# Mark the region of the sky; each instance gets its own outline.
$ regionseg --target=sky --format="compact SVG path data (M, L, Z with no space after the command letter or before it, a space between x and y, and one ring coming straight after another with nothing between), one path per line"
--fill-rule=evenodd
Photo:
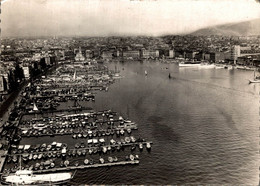
M143 35L156 36L168 34L180 34L187 33L210 26L228 23L244 21L260 18L260 4L255 0L6 0L2 1L1 28L3 37L43 36L106 36L129 35Z

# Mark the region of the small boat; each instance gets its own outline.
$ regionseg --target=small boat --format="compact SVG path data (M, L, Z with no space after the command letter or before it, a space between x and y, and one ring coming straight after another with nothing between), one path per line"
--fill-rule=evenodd
M30 154L28 159L31 160L33 159L33 154Z
M151 144L147 142L146 144L146 148L149 149L151 149Z
M143 148L143 144L141 143L139 143L139 149L142 150Z
M126 143L124 139L122 137L121 142L121 144L125 144Z
M62 154L61 153L59 150L57 153L57 157L60 158Z
M79 148L80 146L79 142L78 144L77 142L75 145L75 148Z
M65 159L64 164L66 167L68 166L70 162L67 160L66 161Z
M53 162L50 164L51 168L54 168L55 166L55 164Z
M129 158L132 162L135 158L134 155L131 154L129 157Z
M23 154L22 158L23 156L23 161L26 162L27 162L29 158L29 154L27 152L26 154Z
M85 156L87 152L86 149L83 149L82 151L82 155Z
M52 152L48 152L48 156L47 154L48 158L50 158L52 157Z
M84 162L85 165L88 165L89 164L89 160L87 159L85 159Z
M97 148L95 148L94 147L93 152L95 154L99 151L100 152L102 151Z
M43 155L41 152L38 156L39 161L41 158L42 160Z
M99 160L102 165L104 162L105 162L103 158L102 159L101 156Z
M72 152L72 156L76 156L76 150L73 150Z
M102 147L103 154L104 153L108 152L107 151L107 148L106 147Z
M77 150L77 155L80 156L81 156L82 152L81 150Z
M93 165L94 164L94 160L92 159L90 159L89 162L90 165Z
M36 171L38 168L39 170L40 164L40 163L36 163L35 166Z
M131 133L131 129L129 128L127 128L128 135L129 134Z
M75 134L73 134L72 138L76 139L77 137L77 135Z
M135 150L136 149L136 145L134 144L132 144L131 147L131 151Z
M38 155L36 154L33 155L33 160L36 160L38 157Z
M136 141L136 139L132 136L130 136L131 142L135 143Z
M79 167L79 162L77 160L75 163L76 168L78 165Z
M116 158L115 156L113 159L114 162L117 162L118 160L117 156Z
M120 132L121 135L124 135L124 129L121 129Z
M109 136L111 134L110 131L106 131L106 135Z
M132 140L128 137L125 137L125 141L126 143L130 143L131 141Z
M113 158L112 157L108 157L108 160L111 164L113 162Z
M254 71L254 78L253 79L249 79L249 84L252 83L260 83L260 75L255 75L255 69Z
M66 155L66 151L67 152L66 148L63 148L61 151L62 158L63 157L67 156Z
M81 142L80 146L81 148L85 148L85 146L84 142Z
M17 155L14 155L12 159L15 164L18 160L18 159Z

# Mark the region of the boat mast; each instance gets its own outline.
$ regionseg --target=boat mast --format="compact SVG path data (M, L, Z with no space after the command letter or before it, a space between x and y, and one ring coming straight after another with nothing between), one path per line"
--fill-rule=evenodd
M21 167L21 157L22 155L20 153L20 157L19 160L20 158L19 162L20 166L20 170L22 170Z

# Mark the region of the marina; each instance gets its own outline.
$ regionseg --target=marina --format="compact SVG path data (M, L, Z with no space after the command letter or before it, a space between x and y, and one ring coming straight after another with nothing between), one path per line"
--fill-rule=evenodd
M83 103L93 102L91 104L95 104L96 96L101 91L107 92L110 84L115 83L119 76L118 71L115 75L103 65L94 63L86 65L63 65L58 68L49 75L40 78L28 84L21 93L21 100L17 102L7 122L3 126L3 130L1 136L7 139L11 139L5 148L6 150L1 159L2 179L10 183L10 179L20 181L19 177L24 180L22 183L43 183L46 176L55 181L68 181L74 177L67 177L63 180L54 179L55 175L47 174L48 173L65 172L60 174L64 174L69 171L92 168L131 165L135 165L139 164L139 154L131 155L135 152L143 153L142 150L146 147L148 154L151 150L152 141L147 141L139 136L134 138L134 135L138 129L138 125L130 120L111 110L96 111L91 107ZM56 141L58 136L70 136L70 143ZM51 143L45 143L35 144L36 141L41 141L41 137L54 139ZM26 139L34 139L34 143L25 143ZM37 180L33 179L32 174L37 175Z

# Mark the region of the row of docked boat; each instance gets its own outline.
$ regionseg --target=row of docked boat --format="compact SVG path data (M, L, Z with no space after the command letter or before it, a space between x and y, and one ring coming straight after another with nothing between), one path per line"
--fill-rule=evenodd
M67 144L65 143L61 143L53 142L50 144L46 144L46 143L34 145L11 145L11 153L14 154L19 154L27 152L36 152L53 151L59 151L65 148L67 148Z
M60 151L36 152L38 153L26 153L20 154L24 162L29 162L27 161L46 159L51 158L55 158L66 157L67 155L71 157L80 156L84 156L88 154L90 155L92 154L112 152L116 150L119 151L125 147L130 145L131 147L131 151L135 150L136 146L138 146L140 150L142 150L144 145L144 143L139 141L140 142L135 143L136 141L135 139L132 135L130 138L126 137L125 140L121 139L121 141L116 141L112 139L110 141L110 145L102 145L104 146L99 145L88 147L87 148L83 142L79 143L78 142L75 146L76 149L67 150L66 148L62 148L62 150ZM9 156L7 162L10 163L10 162L17 163L18 159L18 155L14 154ZM145 142L147 150L151 150L151 143L149 142ZM105 140L99 140L104 144Z
M51 136L58 135L72 135L73 138L85 138L89 137L90 138L98 136L99 137L103 136L107 136L116 134L118 136L123 135L126 133L131 134L132 130L136 130L137 128L136 124L134 123L127 123L123 125L113 126L105 126L102 128L98 127L96 123L89 123L73 124L69 124L61 126L53 125L42 124L38 123L29 128L29 127L25 128L25 127L21 128L19 134L20 135L24 137L34 137L47 135Z

